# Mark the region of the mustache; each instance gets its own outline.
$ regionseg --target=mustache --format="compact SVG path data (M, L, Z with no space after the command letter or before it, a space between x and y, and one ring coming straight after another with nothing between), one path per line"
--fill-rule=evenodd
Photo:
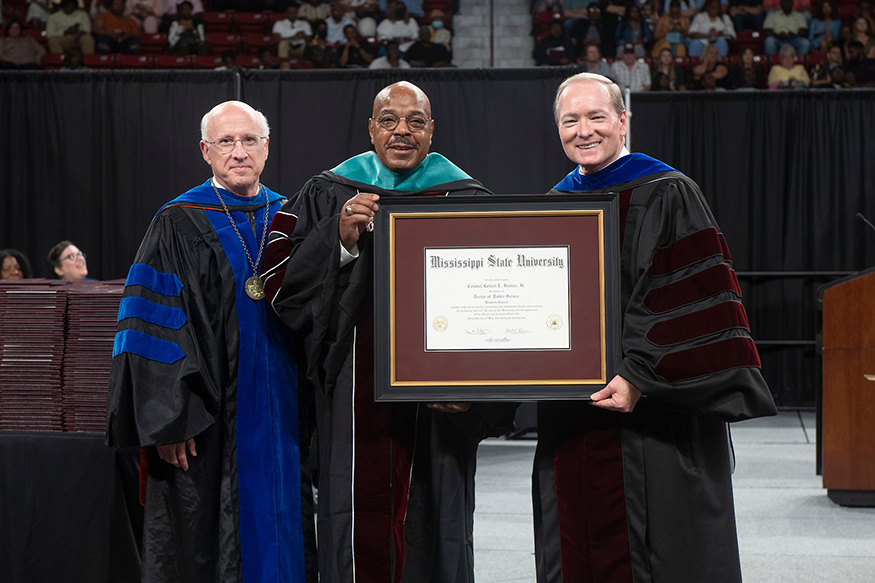
M415 145L412 140L406 137L401 136L393 140L386 145L389 147L400 144L409 146L414 147Z

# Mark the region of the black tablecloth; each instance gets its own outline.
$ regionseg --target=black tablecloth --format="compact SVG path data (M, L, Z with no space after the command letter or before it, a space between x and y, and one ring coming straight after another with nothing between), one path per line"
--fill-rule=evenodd
M67 581L127 583L139 581L139 550L142 527L142 511L137 498L138 454L137 450L115 450L104 445L103 436L95 434L16 432L0 431L0 580L4 583L42 583Z

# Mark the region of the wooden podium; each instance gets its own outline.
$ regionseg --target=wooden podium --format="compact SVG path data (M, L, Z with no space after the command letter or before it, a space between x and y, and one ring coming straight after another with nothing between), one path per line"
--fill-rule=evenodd
M836 503L845 506L875 506L875 270L868 270L829 285L823 292L822 373L822 466L823 486L828 489L828 496Z

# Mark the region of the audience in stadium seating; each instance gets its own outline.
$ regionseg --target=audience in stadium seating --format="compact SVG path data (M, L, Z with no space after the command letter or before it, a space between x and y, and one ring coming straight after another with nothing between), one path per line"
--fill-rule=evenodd
M280 65L275 61L270 48L264 47L258 51L257 56L259 60L259 70L267 70L280 69Z
M823 0L819 6L817 17L812 19L809 23L809 34L810 50L821 52L826 52L831 44L839 41L841 32L841 22L836 11L832 0Z
M51 275L63 280L70 281L77 281L87 279L88 271L86 257L72 242L64 240L58 243L51 248L47 257L47 265Z
M89 69L84 64L84 57L81 49L77 45L64 49L61 69L69 71L84 71Z
M331 3L331 15L326 19L327 29L327 42L337 45L342 45L347 41L343 31L346 26L355 24L352 20L344 15L346 11L344 5L336 1Z
M748 47L743 50L739 56L738 61L730 70L727 86L731 89L761 89L765 87L764 78L764 73L761 67L757 66L754 61L754 52L752 48Z
M355 22L360 35L366 37L375 36L377 19L382 17L382 13L378 11L378 6L376 0L346 0L342 3L350 10L345 15Z
M221 53L222 64L216 67L215 66L215 70L229 70L233 68L237 65L237 52L231 49L227 49Z
M794 89L807 88L810 84L810 78L803 64L796 61L796 52L792 45L786 44L781 46L779 53L779 62L772 66L769 73L767 82L769 89Z
M863 44L858 41L852 41L847 44L845 50L846 54L845 71L850 75L848 81L856 87L866 87L875 86L875 58L867 58Z
M534 50L534 57L537 66L563 66L572 63L576 60L576 50L573 42L566 34L562 23L558 21L552 21L549 27L549 34L540 40Z
M686 47L687 38L686 37L690 24L689 18L681 14L680 0L671 0L668 11L660 17L657 23L652 51L652 56L658 56L663 48L669 48L675 56L686 56L687 52Z
M125 7L125 15L131 17L138 25L141 30L146 33L156 33L160 24L160 20L164 12L164 0L127 0Z
M171 25L167 39L170 53L183 56L188 55L207 55L207 49L204 24L195 22L192 12L193 8L192 3L186 0L178 5L178 15Z
M426 25L420 25L419 39L411 45L404 56L406 61L413 67L445 67L449 65L450 60L450 56L449 52L444 45L432 42L431 37L431 29ZM566 37L568 44L569 56L573 63L574 55L574 47L572 42ZM559 24L560 34L565 32Z
M597 45L602 55L611 56L616 54L617 46L615 41L617 21L612 15L604 16L598 2L590 0L586 8L585 16L574 19L575 24L569 29L566 22L566 30L577 46L577 57L583 56L585 47L591 45Z
M77 0L62 0L59 10L49 16L46 26L46 33L49 51L53 53L61 53L66 47L77 46L86 54L94 53L94 39L92 35L91 19L85 11L78 8Z
M323 21L331 16L331 9L329 4L323 3L319 0L308 0L307 4L301 4L298 11L298 17L308 21L312 24L319 20Z
M636 57L644 57L647 53L648 49L652 42L653 36L651 31L648 26L641 17L641 13L639 8L634 4L628 7L625 17L621 19L617 27L616 36L616 41L618 44L615 51L617 57L621 57L624 50L624 46L628 43L632 43L635 48L635 53Z
M167 34L172 23L176 18L179 12L179 6L182 2L189 1L192 5L192 12L195 22L200 22L203 16L204 8L202 0L164 0L164 12L159 27L159 31Z
M390 5L397 2L404 4L406 13L419 17L425 16L420 0L379 0L378 5L380 12L388 13Z
M729 0L728 9L727 13L732 20L734 28L736 32L744 30L754 30L758 31L762 30L766 12L763 4L763 0Z
M124 16L125 0L111 0L109 10L101 13L94 19L93 28L97 53L107 54L109 53L136 54L140 53L140 30L136 22L132 18Z
M832 71L837 67L842 67L841 77L841 81L844 82L844 72L841 46L837 43L832 43L826 52L827 59L818 62L811 71L810 75L812 88L832 88L834 83L832 76Z
M33 38L22 34L22 26L18 21L10 20L6 25L4 38L0 38L0 69L40 69L42 60L47 51Z
M687 35L690 39L688 48L690 56L698 56L702 53L705 46L715 46L718 50L720 56L728 56L729 48L728 40L735 40L735 30L731 18L726 14L722 14L721 0L707 0L705 11L698 14L692 19Z
M777 54L781 44L789 44L794 47L797 54L803 55L808 53L810 45L808 38L808 27L805 15L793 8L793 0L781 0L781 9L770 12L765 18L763 33L765 37L764 50L767 55Z
M691 88L697 90L712 90L716 88L725 88L728 83L728 77L729 71L727 66L721 61L719 52L715 44L706 45L700 57L699 63L693 66L691 70Z
M386 18L378 24L376 31L378 40L382 42L389 40L397 40L402 53L406 52L408 49L419 36L419 26L416 20L411 17L408 13L405 4L401 2L395 2L390 4L386 13Z
M637 59L635 52L635 45L631 43L625 43L623 51L622 58L615 60L611 67L611 77L623 90L628 89L633 92L647 91L650 90L651 77L649 69L643 59Z
M15 249L10 248L8 249L0 250L0 279L4 280L17 279L29 279L33 277L33 272L28 258L21 252Z
M444 45L449 52L452 52L452 34L445 24L445 16L443 11L439 9L433 9L430 14L430 22L429 26L431 31L431 38L432 42Z
M333 68L337 66L338 58L334 45L327 42L327 23L323 20L318 20L312 23L314 33L314 37L305 49L303 56L304 59L311 62L314 68Z
M374 69L403 68L410 68L411 66L407 61L401 58L401 53L399 45L397 41L391 40L384 43L385 49L385 55L374 59L369 65L369 68Z
M313 34L309 21L298 18L299 10L297 4L291 4L286 10L286 19L275 22L272 29L273 38L278 44L278 57L301 56L306 46L312 39Z
M340 52L338 63L340 67L347 68L367 68L374 59L375 55L371 46L366 42L358 38L358 33L355 25L347 25L344 29L344 33L346 38L346 42Z
M659 12L656 4L656 0L645 0L641 6L641 18L652 33L656 30L656 26L659 18Z
M664 48L660 53L657 61L654 66L651 77L651 91L682 91L686 89L684 72L682 68L675 65L674 56L669 48Z
M598 45L593 44L585 47L585 51L581 65L581 72L586 72L598 74L611 78L611 71L610 66L602 56Z
M863 16L855 16L850 31L847 42L855 41L860 42L868 51L868 47L875 44L875 30L873 30L873 26L869 20Z
M25 17L25 23L29 26L37 28L44 28L51 11L52 4L50 0L28 0L28 10Z

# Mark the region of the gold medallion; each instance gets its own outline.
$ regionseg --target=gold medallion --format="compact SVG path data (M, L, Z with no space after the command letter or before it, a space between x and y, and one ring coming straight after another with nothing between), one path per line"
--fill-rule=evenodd
M265 296L264 288L262 280L257 276L253 276L245 281L245 290L247 295L253 300L257 301L263 299Z

